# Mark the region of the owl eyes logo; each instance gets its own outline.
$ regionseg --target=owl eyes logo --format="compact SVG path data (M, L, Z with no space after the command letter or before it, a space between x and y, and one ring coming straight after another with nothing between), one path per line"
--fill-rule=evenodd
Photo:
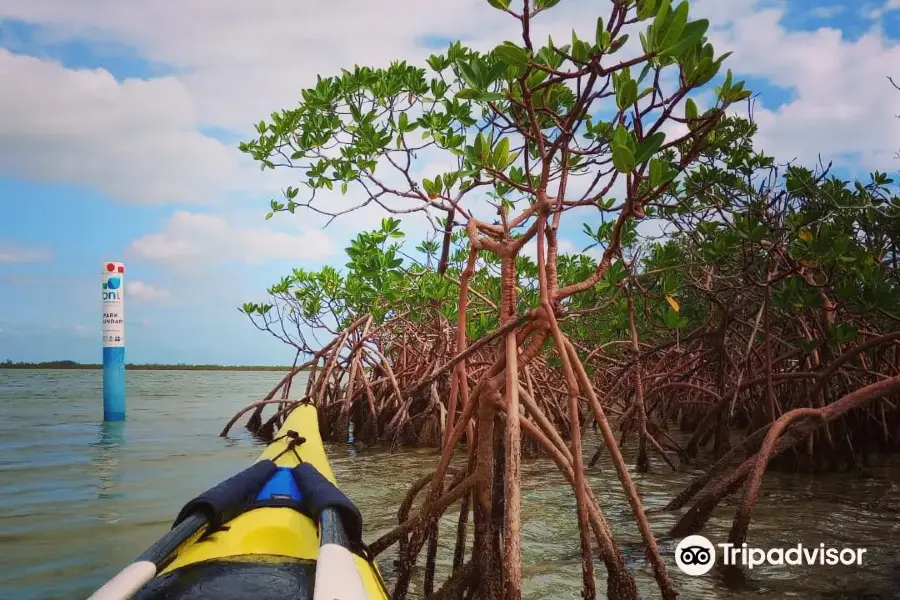
M713 544L703 536L693 535L685 538L677 545L675 552L675 558L677 566L685 573L692 576L697 576L705 574L714 567L715 559L715 550Z
M689 565L704 565L710 561L711 557L709 550L700 546L690 546L681 550L681 559L684 564Z

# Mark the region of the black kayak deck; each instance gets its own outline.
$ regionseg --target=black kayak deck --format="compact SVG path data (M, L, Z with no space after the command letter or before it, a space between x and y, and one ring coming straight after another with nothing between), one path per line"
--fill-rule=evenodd
M316 566L316 561L295 559L279 556L250 555L225 558L192 564L157 577L147 584L134 596L133 600L310 600L313 596Z

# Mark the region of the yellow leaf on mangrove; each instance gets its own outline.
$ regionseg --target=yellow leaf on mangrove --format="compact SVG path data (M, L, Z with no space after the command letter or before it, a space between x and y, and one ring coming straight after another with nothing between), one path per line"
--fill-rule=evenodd
M674 311L679 312L680 312L680 307L678 302L672 297L668 295L665 296L665 297L668 303Z
M799 237L803 240L808 242L812 241L813 237L812 233L810 231L804 230L799 233Z

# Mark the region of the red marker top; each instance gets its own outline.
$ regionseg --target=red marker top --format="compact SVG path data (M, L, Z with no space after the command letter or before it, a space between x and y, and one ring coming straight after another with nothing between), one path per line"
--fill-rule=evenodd
M124 266L119 266L118 269L118 273L124 273Z

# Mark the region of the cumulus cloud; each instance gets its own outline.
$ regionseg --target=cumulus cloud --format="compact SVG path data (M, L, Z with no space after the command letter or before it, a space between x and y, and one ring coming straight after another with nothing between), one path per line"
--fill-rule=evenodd
M360 63L386 66L390 60L421 58L428 54L422 37L475 36L510 22L482 0L393 0L389 11L382 4L358 0L343 1L340 11L327 3L245 2L241 0L201 0L187 3L176 0L164 0L135 4L111 0L83 1L59 0L35 0L24 3L13 0L0 0L0 16L40 24L60 39L110 40L134 46L144 57L181 70L180 81L191 91L204 124L244 130L274 110L296 104L300 87L314 84L316 73L337 73L340 68Z
M423 57L457 38L484 50L504 39L519 39L514 22L481 0L392 0L391 10L364 0L347 0L338 12L326 3L248 3L242 0L155 1L136 4L109 0L0 0L0 19L16 19L36 26L55 41L113 42L134 48L146 60L169 67L174 75L119 81L105 70L74 70L53 62L0 50L0 74L5 84L0 101L0 170L41 180L75 182L93 186L115 200L146 203L216 201L228 190L245 191L263 207L268 190L296 183L297 174L287 170L258 173L237 150L203 133L208 127L252 136L251 125L276 110L297 105L302 87L313 85L317 74L331 75L356 63L383 66L398 58L421 64ZM752 76L788 90L792 99L778 107L764 97L754 116L760 124L759 147L781 159L816 160L819 153L845 165L884 169L895 166L894 153L900 145L900 120L895 120L896 96L885 79L900 62L899 47L876 26L856 40L845 39L837 28L793 32L783 24L784 8L767 0L697 0L692 4L694 17L709 17L718 51L734 50L727 64L740 76ZM254 261L271 256L293 258L319 253L297 242L315 234L272 233L263 229L234 229L228 219L180 212L160 231L137 240L131 248L139 255L165 262L219 255ZM592 35L597 4L586 0L570 0L536 21L533 37L542 43L549 32L560 41L574 24L583 37ZM352 217L340 219L351 229L374 227L384 211L373 203ZM209 245L183 232L198 228L218 241ZM328 206L346 207L362 199L336 196ZM319 227L325 221L307 212L303 224ZM892 9L899 0L887 0L882 9ZM414 227L423 232L426 224L419 218ZM233 233L240 243L224 243ZM442 167L425 165L423 173Z
M315 84L317 74L338 74L341 67L352 68L355 63L387 66L392 59L408 59L420 63L431 51L429 41L480 35L509 21L481 0L397 0L387 12L380 4L353 0L337 11L323 3L248 3L238 0L185 2L167 0L138 4L114 1L40 0L25 3L0 0L0 20L13 19L37 27L36 41L56 44L75 41L95 46L122 44L155 65L162 65L176 75L119 81L103 69L69 69L58 63L0 49L0 73L5 87L0 99L0 172L41 181L83 184L119 202L150 203L196 203L221 201L224 192L233 190L265 195L293 178L260 171L232 145L203 133L211 130L253 136L253 124L275 111L296 105L301 88Z
M810 15L815 18L822 19L831 19L846 12L846 7L841 5L825 5L814 7L810 10Z
M856 40L847 39L838 29L823 27L813 31L791 31L783 24L784 8L754 9L754 3L741 0L699 0L695 5L699 13L709 15L716 28L711 35L719 52L734 51L727 64L739 76L754 76L789 91L794 98L780 106L767 105L765 98L753 114L761 129L756 143L769 154L783 160L798 159L807 164L815 162L819 156L845 166L884 170L896 167L895 152L900 143L900 120L895 119L897 100L886 78L900 65L900 43L886 37L880 28L874 27Z
M248 132L252 124L275 110L296 105L301 87L314 84L316 74L331 74L357 63L383 65L394 59L421 60L444 40L460 38L479 47L518 37L513 21L481 0L394 0L390 12L377 3L350 0L337 12L326 3L249 3L238 0L184 2L164 0L139 5L108 0L89 2L66 0L0 0L0 16L37 24L56 40L114 41L135 47L144 58L176 69L177 76L119 83L103 71L67 71L58 65L23 62L28 57L12 57L22 65L2 72L16 102L36 113L82 123L98 147L114 140L108 153L86 154L87 171L82 164L61 170L50 160L56 177L94 179L119 175L117 184L104 184L112 195L144 201L175 197L202 199L234 174L235 151L198 132L201 126ZM784 134L763 136L773 154L796 155L795 130L817 125L831 111L843 127L825 128L806 144L832 153L883 153L885 102L871 99L887 95L883 87L889 66L898 63L894 48L877 29L857 42L843 40L836 30L823 28L813 32L789 32L779 21L784 11L763 0L698 0L693 4L695 16L708 16L717 29L717 40L736 53L728 63L739 73L757 75L797 91L796 113L758 114L768 133L794 122ZM596 4L583 0L563 3L535 23L535 39L543 40L550 31L558 38L575 24L584 35L592 34L593 24L585 25L584 11L597 12ZM860 100L858 112L847 116L848 93ZM62 136L71 144L84 144L84 134ZM26 132L41 120L6 119L21 122ZM894 9L899 0L887 0L882 10ZM81 118L81 112L106 119ZM858 132L847 140L846 131Z
M164 225L160 232L149 234L134 241L128 249L131 254L140 259L176 266L184 266L221 261L240 261L246 264L260 264L271 259L306 260L324 259L334 251L329 235L317 230L301 231L297 233L269 229L262 227L246 227L235 225L221 215L177 211Z
M126 283L127 296L130 299L145 301L151 301L164 300L170 298L171 294L166 290L158 288L139 280L133 280Z
M865 15L869 18L875 20L881 19L883 17L888 13L893 11L900 10L900 0L887 0L887 2L880 7L874 8L866 9Z
M4 240L0 239L0 265L7 265L25 263L43 262L49 260L52 256L52 251L47 248L37 247Z
M172 77L118 81L106 70L73 70L56 63L0 49L0 77L4 82L4 91L0 98L0 171L33 180L87 185L115 200L138 203L205 202L217 193L241 187L241 176L253 171L236 150L200 132L195 102L182 82Z

